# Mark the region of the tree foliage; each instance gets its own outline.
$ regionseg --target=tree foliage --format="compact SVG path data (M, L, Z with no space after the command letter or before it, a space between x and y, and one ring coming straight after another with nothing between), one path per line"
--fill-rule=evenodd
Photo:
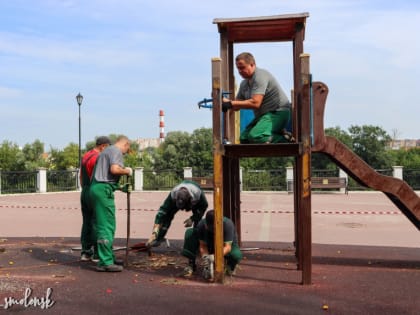
M158 170L174 169L178 172L182 172L184 167L193 167L202 170L208 170L213 168L212 149L212 138L211 129L202 128L194 131L191 135L187 132L177 131L168 133L164 141L157 150L153 152L154 168Z
M23 155L18 145L9 141L4 140L0 146L0 169L8 171L13 170L19 171L24 169L24 162Z
M349 129L349 133L352 139L352 147L353 151L372 167L376 169L392 168L393 162L392 156L387 149L387 144L391 141L391 137L381 127L368 125L364 125L362 126L351 126Z
M146 170L176 170L178 175L182 174L184 167L192 167L194 171L204 172L194 176L206 176L213 172L212 128L200 128L190 133L179 131L168 132L164 142L157 148L146 148L140 152L138 143L133 140L129 153L125 155L124 162L126 166L135 167L142 167ZM376 169L389 168L393 165L400 165L409 168L420 168L420 149L402 150L388 150L388 142L392 139L381 127L366 125L364 126L351 126L347 132L339 127L326 128L325 133L338 139L350 148L371 166ZM51 148L46 160L44 145L39 139L21 148L16 144L5 140L0 145L0 169L16 171L23 170L33 170L39 167L46 167L50 169L63 170L78 168L78 144L70 143L62 150ZM246 158L240 159L241 167L247 170L256 170L260 169L271 170L282 169L293 164L294 157L279 157L277 158ZM332 170L338 167L323 154L312 154L312 168ZM96 140L87 142L83 153L93 148ZM119 135L112 134L108 136L114 143Z

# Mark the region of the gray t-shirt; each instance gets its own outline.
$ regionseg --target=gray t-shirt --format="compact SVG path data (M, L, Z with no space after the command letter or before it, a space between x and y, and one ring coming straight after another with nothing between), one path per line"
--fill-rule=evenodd
M110 172L111 165L116 164L124 168L122 151L113 145L108 147L103 151L100 154L97 159L94 176L96 181L101 182L117 183L119 181L120 175L115 175Z
M267 71L263 69L256 68L254 73L251 79L247 79L242 81L239 88L236 99L241 100L246 100L252 98L253 95L260 94L264 95L262 103L259 109L254 110L255 117L257 118L266 113L271 111L288 110L292 107L286 95L274 77Z

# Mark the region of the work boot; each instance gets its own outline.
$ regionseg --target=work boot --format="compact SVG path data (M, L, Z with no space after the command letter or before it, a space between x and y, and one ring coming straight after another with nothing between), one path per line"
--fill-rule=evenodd
M113 264L105 266L98 266L96 267L96 271L101 272L121 272L123 269L123 267L119 265Z
M184 268L183 276L185 277L189 277L195 272L197 268L196 264L195 259L189 259L189 261L188 266Z
M225 267L225 274L229 276L231 276L236 275L237 265L233 267L232 267L228 264L226 264Z
M214 255L204 255L203 258L203 268L202 272L203 278L209 281L214 281Z
M81 254L80 261L85 262L91 261L92 257L93 256L86 253L82 253L84 254Z
M192 266L189 265L185 267L183 271L183 277L191 277L194 271L193 270Z
M285 139L286 140L291 143L296 142L296 140L293 136L293 134L285 129L282 129L281 133L282 135Z

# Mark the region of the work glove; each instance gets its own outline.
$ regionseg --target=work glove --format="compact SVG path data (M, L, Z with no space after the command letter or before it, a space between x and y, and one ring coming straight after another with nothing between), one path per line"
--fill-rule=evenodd
M152 235L151 236L146 243L146 246L149 247L156 247L160 245L161 241L158 241L157 238L160 229L160 225L155 225L153 229Z
M193 220L190 218L186 219L183 223L184 223L184 227L191 227L193 224Z
M124 168L130 172L127 174L127 175L131 177L133 174L133 169L130 167L126 167Z
M214 279L214 255L203 255L201 265L202 263L202 275L204 279L211 281Z
M222 104L222 110L223 112L227 112L230 109L232 109L232 103L229 99L229 101L223 101Z
M127 183L124 184L120 186L120 190L125 193L127 193L131 192L132 188L131 189L131 184Z

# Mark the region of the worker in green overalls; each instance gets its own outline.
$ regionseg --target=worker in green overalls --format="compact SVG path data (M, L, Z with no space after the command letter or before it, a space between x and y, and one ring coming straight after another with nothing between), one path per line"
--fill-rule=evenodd
M205 217L199 222L195 229L187 229L185 233L184 244L181 254L189 259L189 264L184 270L184 276L191 276L195 270L195 266L191 264L195 259L198 254L202 259L202 274L205 279L212 281L214 277L214 250L215 252L214 234L215 230L214 225L214 210L208 210ZM225 274L232 276L235 272L236 268L243 256L238 244L238 240L235 226L232 220L226 217L223 217L223 253L225 260Z
M266 143L293 142L295 141L291 133L286 130L290 117L291 105L285 93L271 73L264 69L257 67L255 59L252 54L245 52L238 55L235 59L236 66L240 75L244 79L241 83L235 99L231 100L223 97L222 111L248 109L253 110L255 118L249 123L241 133L240 138L240 143Z
M116 225L114 191L120 189L127 193L127 185L122 188L119 185L119 180L121 175L125 175L132 176L133 170L129 167L124 167L123 158L123 154L127 153L130 147L130 140L125 136L119 136L114 145L108 147L98 157L92 178L90 190L90 195L95 212L96 218L96 226L98 254L99 261L96 270L107 272L118 272L123 270L123 261L116 260L113 251L113 244Z
M92 175L97 158L102 151L112 143L109 138L105 136L101 136L96 139L96 144L93 149L85 153L82 159L80 167L80 184L82 188L81 193L81 207L83 223L82 222L81 237L81 261L92 261L97 262L97 250L96 233L94 223L94 217L95 219L94 210L90 198L90 187Z

